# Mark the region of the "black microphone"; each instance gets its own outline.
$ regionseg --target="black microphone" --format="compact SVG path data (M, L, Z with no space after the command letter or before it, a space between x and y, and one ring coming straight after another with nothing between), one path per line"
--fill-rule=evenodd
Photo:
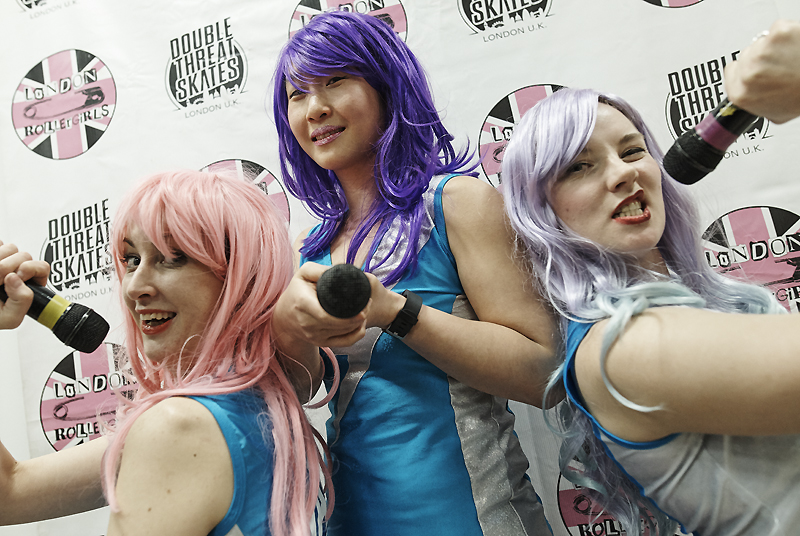
M97 349L103 341L109 330L109 325L98 313L83 305L69 302L46 287L29 282L24 283L34 292L33 302L26 314L54 332L57 338L66 345L85 353L90 353ZM0 284L0 299L4 302L9 298L4 288Z
M362 311L369 301L371 294L371 286L369 280L362 270L351 264L336 264L322 274L317 283L317 296L320 304L327 313L338 318L350 318Z
M726 98L697 125L680 136L664 156L663 165L668 174L683 184L693 184L715 169L724 156L726 149L760 117L739 108L730 102Z

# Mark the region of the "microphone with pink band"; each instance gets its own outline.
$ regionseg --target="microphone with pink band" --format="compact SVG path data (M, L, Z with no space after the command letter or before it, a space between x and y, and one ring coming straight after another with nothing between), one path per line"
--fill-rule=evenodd
M724 156L726 149L760 117L743 110L725 99L694 128L681 135L664 156L663 165L668 174L683 184L693 184L715 169Z

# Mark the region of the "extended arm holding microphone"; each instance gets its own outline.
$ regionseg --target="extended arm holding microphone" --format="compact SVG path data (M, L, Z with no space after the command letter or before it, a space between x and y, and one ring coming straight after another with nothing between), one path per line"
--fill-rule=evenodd
M100 507L105 504L100 479L100 462L107 443L106 437L102 437L79 446L18 463L4 445L0 442L0 525L23 523L77 513ZM0 303L0 329L13 329L20 325L33 301L33 291L24 283L29 282L42 285L46 282L50 267L46 262L33 260L30 254L18 251L17 246L0 242L0 283L4 284L8 299Z
M800 22L776 21L768 32L758 36L753 43L744 49L737 59L725 67L725 88L728 96L694 128L681 135L665 155L663 163L666 171L675 179L685 184L693 184L715 169L724 156L726 149L761 116L777 123L782 123L800 115Z
M731 102L753 113L766 118L775 123L783 123L800 115L800 22L794 21L778 20L771 27L769 31L756 38L754 42L743 50L736 61L728 64L724 72L725 91Z

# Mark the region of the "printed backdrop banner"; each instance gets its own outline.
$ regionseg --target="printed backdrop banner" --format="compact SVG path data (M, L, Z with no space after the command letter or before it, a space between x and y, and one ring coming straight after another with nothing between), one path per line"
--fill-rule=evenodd
M72 351L28 318L18 330L0 333L0 438L20 460L71 447L100 434L97 416L114 416L113 389L130 389L117 367L122 338L120 306L106 248L117 202L136 180L157 171L181 168L233 170L271 195L289 218L292 237L315 222L298 201L286 193L281 183L270 99L272 74L278 51L287 38L320 12L338 9L368 13L385 21L410 45L428 71L438 106L461 146L468 144L482 155L481 179L501 187L503 150L524 111L560 87L591 87L623 96L641 110L664 149L724 99L723 70L752 39L779 17L800 19L800 2L789 0L307 0L187 1L7 0L0 5L0 34L5 45L0 60L0 150L0 238L51 262L50 287L68 299L85 304L102 314L113 326L103 345L91 354ZM732 145L716 171L693 187L708 229L704 237L708 263L733 277L746 277L766 285L794 313L800 306L800 186L791 169L800 138L800 121L778 126L762 119ZM560 475L555 462L559 444L536 409L513 403L519 433L531 461L530 471L556 536L619 535L615 519L595 516L596 506ZM0 529L0 535L92 536L105 534L108 512L104 509L60 520ZM318 426L326 417L324 411L311 416Z

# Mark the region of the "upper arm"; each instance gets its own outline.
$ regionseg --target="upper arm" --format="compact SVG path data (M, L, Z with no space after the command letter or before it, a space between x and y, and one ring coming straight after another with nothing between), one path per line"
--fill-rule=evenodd
M497 190L484 182L467 176L460 176L450 179L445 186L442 199L450 248L456 260L459 277L466 294L479 319L508 327L547 348L551 348L553 338L554 320L548 308L535 290L526 262L517 251L514 234L505 215L502 197Z
M124 445L116 488L119 512L112 512L109 524L109 535L207 535L225 516L233 497L233 469L225 438L211 413L200 403L192 399L175 397L163 401L144 412L133 424Z
M651 308L632 319L609 351L605 370L613 386L625 397L636 404L663 409L645 413L627 408L611 396L601 378L600 349L607 320L595 325L581 344L576 355L576 376L587 408L604 428L623 439L641 442L659 439L673 433L690 432L731 435L766 435L800 433L800 418L795 410L800 390L800 363L791 337L785 336L798 328L799 315L763 315L729 314L682 307Z

